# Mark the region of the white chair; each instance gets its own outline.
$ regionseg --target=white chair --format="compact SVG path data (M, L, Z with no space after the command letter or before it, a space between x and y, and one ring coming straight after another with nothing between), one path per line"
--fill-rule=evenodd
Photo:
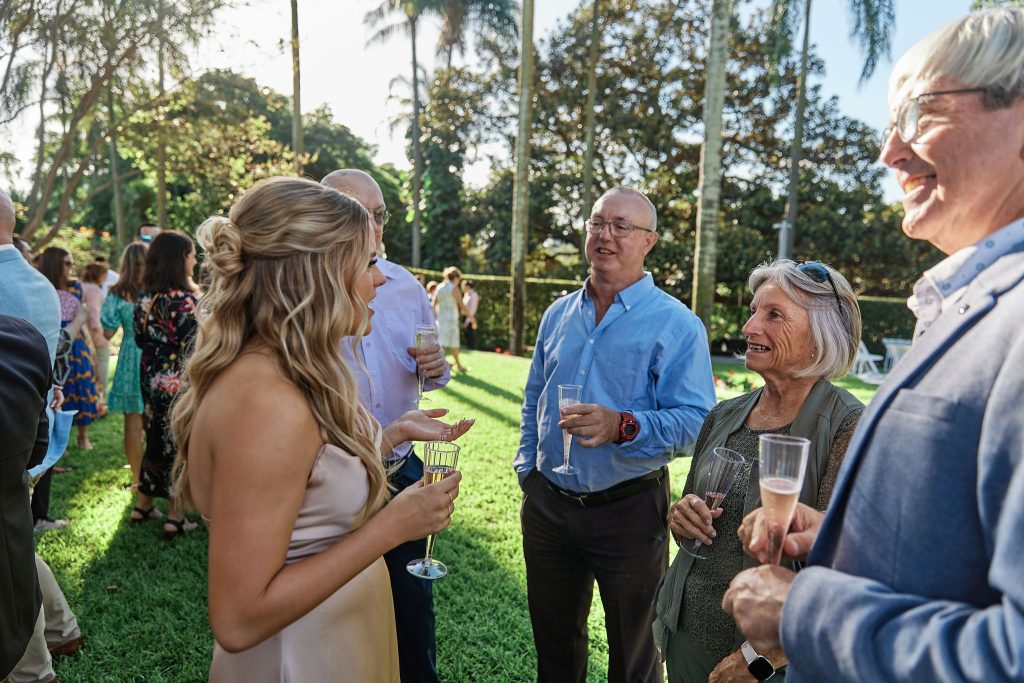
M886 351L884 365L884 372L889 373L895 365L910 349L912 341L908 339L890 338L883 338L882 341Z
M864 342L861 340L857 354L856 359L850 373L863 381L874 384L880 384L884 377L883 373L879 371L877 363L883 361L883 356L870 353Z

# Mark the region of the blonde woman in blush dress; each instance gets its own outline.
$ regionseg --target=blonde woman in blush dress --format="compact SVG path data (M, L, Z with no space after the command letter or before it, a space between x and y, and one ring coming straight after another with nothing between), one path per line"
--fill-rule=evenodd
M370 302L385 279L376 268L370 216L354 199L304 178L271 178L252 187L232 208L228 218L210 218L197 231L209 268L209 286L200 305L200 328L182 395L174 410L173 427L179 446L176 490L182 504L195 505L209 524L209 614L216 641L209 679L218 683L265 681L400 681L390 578L382 554L398 544L446 529L458 495L459 473L433 484L408 487L384 505L389 493L381 456L401 441L456 438L463 430L437 420L446 410L412 411L383 429L359 403L357 383L340 350L343 337L364 335L373 323Z

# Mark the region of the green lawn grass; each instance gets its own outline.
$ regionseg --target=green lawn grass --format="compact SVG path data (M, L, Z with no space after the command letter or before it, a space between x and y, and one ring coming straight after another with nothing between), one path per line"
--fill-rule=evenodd
M102 682L109 681L183 682L206 681L213 643L206 612L206 532L202 528L170 544L160 540L162 525L156 522L130 529L126 521L133 501L125 487L131 473L123 468L121 415L109 415L90 430L95 450L85 453L72 448L62 463L74 469L54 478L51 516L70 518L70 527L38 536L38 552L49 562L78 618L88 646L78 656L57 662L60 681ZM521 494L510 464L518 444L519 413L529 360L480 352L467 352L462 356L472 372L455 376L446 389L430 394L432 401L423 407L448 407L453 417L475 417L478 424L461 441L460 469L465 474L454 524L438 538L435 555L447 564L451 575L435 584L439 668L442 681L533 681L536 663L528 612L518 510ZM606 681L607 651L600 600L596 597L590 620L591 637L590 682ZM745 378L760 379L737 363L715 363L715 374L737 384ZM673 496L681 491L690 459L683 457L670 465ZM875 387L845 380L840 382L866 400ZM739 390L720 390L720 399L739 394Z

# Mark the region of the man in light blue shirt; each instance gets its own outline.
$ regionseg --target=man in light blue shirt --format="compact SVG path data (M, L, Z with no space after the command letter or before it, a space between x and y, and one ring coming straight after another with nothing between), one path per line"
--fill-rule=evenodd
M587 621L595 578L604 604L609 644L609 681L662 681L661 666L651 635L654 595L667 566L668 463L695 440L715 398L706 331L699 319L680 302L657 288L651 275L643 270L644 258L657 241L655 207L645 195L630 188L615 187L597 199L587 225L586 255L592 271L583 288L558 300L543 315L525 394L519 450L513 464L524 492L522 515L529 606L538 656L538 682L585 681L588 648ZM559 384L582 385L581 403L559 414ZM578 474L558 474L552 470L563 464L563 428L572 435L571 462Z
M415 325L435 323L432 308L423 288L411 273L381 256L383 234L388 215L380 188L371 176L360 170L343 169L330 172L321 183L345 193L360 202L373 218L378 256L377 267L388 281L377 290L373 304L374 314L372 332L357 340L354 357L350 338L341 344L346 358L356 367L362 362L368 372L355 371L363 404L383 426L418 406L417 367L425 377L424 392L447 385L451 371L439 345L418 352L413 344ZM401 670L403 683L414 681L436 682L435 641L435 621L432 598L432 582L411 575L405 567L409 562L423 556L424 540L402 544L385 554L392 583ZM390 483L400 491L423 479L423 462L415 455L411 442L396 446L386 459Z

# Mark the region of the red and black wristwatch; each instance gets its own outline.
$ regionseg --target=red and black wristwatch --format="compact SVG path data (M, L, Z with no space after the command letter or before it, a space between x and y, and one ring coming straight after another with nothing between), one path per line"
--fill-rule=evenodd
M615 443L620 444L634 440L638 435L640 430L639 425L633 415L629 412L620 412L619 437Z

